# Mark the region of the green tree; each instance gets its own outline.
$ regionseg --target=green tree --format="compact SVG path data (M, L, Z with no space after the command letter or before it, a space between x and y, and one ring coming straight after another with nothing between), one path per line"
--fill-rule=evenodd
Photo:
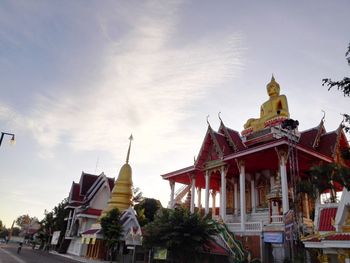
M156 213L162 206L160 201L152 198L144 198L140 203L135 205L135 212L136 210L138 220L140 225L143 226L150 222L152 222Z
M31 217L27 214L23 215L22 215L17 218L15 222L16 222L16 225L23 229L29 225L33 220L37 220L37 218L35 217Z
M342 80L334 81L330 78L326 78L322 80L323 82L323 87L324 85L328 86L328 90L329 90L334 87L335 87L342 92L343 92L344 96L350 96L350 78L348 77L344 77ZM350 115L344 113L343 115L344 119L344 129L347 133L350 132ZM347 60L349 67L350 65L350 43L349 43L345 56Z
M172 260L176 259L183 263L190 262L194 262L194 258L198 257L204 246L209 245L210 240L213 240L212 236L217 234L217 229L210 222L208 217L203 217L196 213L192 213L188 210L183 208L176 208L175 210L163 209L159 210L153 222L150 223L145 226L143 243L146 248L159 247L168 249L171 253Z
M53 212L48 212L46 209L44 212L44 216L43 220L40 221L40 225L41 225L40 229L39 229L37 238L41 241L40 247L42 248L46 245L49 244L50 238L52 234L54 226L54 217Z
M2 231L4 226L3 225L2 221L0 219L0 231Z
M46 210L44 212L44 217L42 221L40 222L41 226L41 227L38 232L38 239L41 240L41 245L48 244L52 235L54 231L61 231L60 234L59 241L57 245L57 248L59 248L62 241L63 241L65 229L66 227L66 221L64 220L67 214L67 212L65 208L67 204L67 199L63 199L58 205L53 208L50 212Z
M112 254L121 237L122 237L123 229L122 225L120 221L121 214L119 210L117 208L113 208L115 209L110 210L105 216L101 218L101 225L103 232L104 240L106 241L107 247L109 251L111 256L110 259L112 263Z
M329 86L328 87L329 90L334 87L335 87L342 92L343 92L344 96L350 96L350 78L348 77L344 77L342 80L338 81L332 81L332 79L328 78L323 79L323 85ZM350 43L349 43L347 51L345 54L345 56L348 62L349 67L350 65Z
M345 187L350 191L350 169L339 164L332 163L325 164L311 167L307 173L309 176L307 179L301 180L297 187L297 191L303 193L307 193L311 198L316 199L318 195L330 190L330 198L331 202L336 202L336 191L337 185L339 186Z

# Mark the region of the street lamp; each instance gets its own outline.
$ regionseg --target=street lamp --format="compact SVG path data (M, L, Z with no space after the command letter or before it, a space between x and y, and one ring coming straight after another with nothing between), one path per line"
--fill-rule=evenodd
M1 146L4 136L7 135L12 136L10 142L12 144L16 143L15 142L15 134L5 132L1 132L0 142L0 146Z

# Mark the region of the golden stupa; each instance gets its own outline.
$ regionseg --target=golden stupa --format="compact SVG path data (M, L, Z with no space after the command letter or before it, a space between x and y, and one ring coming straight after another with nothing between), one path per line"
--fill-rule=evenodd
M133 139L132 134L129 138L130 142L129 141L129 146L127 154L126 162L121 168L119 174L112 191L111 196L109 200L106 208L102 211L101 217L104 217L107 213L109 211L114 208L118 208L120 212L121 212L129 208L132 204L132 184L133 186L132 179L132 169L128 162L129 162L129 158L131 146L131 142Z

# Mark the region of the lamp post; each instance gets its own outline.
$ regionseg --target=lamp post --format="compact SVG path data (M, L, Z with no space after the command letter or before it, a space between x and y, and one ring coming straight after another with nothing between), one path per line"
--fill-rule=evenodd
M15 134L5 132L1 132L0 142L0 146L1 146L4 136L7 135L12 136L11 141L10 139L10 143L13 143L11 144L15 143Z

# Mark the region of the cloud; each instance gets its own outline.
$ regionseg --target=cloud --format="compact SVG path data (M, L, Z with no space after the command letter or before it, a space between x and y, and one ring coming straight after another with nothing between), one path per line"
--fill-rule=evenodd
M34 108L27 114L21 116L27 128L33 132L37 141L43 148L40 156L53 157L51 153L59 144L68 143L73 150L103 150L119 155L120 149L124 156L125 148L119 149L119 141L125 141L132 131L140 144L141 154L148 156L162 154L162 148L166 145L175 149L184 143L184 137L188 142L190 135L181 133L181 126L194 114L192 105L204 97L219 84L237 76L243 66L239 35L222 36L214 39L204 37L191 43L185 43L175 46L170 43L177 38L177 27L179 19L178 10L182 6L175 3L162 5L152 1L145 5L146 10L138 10L131 16L134 20L124 21L128 27L118 39L113 34L115 19L101 19L100 15L96 20L108 43L100 53L105 55L100 66L102 72L99 79L94 79L91 83L87 81L81 82L87 87L63 87L59 93L41 94L37 95Z

